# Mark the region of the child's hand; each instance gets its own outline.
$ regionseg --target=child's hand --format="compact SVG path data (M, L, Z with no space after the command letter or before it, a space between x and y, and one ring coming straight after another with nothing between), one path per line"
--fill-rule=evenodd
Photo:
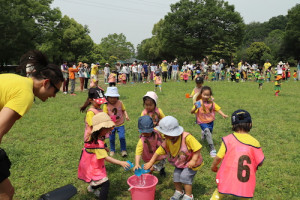
M135 165L133 169L131 170L135 171L137 169L141 169L141 166L139 165Z
M130 120L129 116L126 116L126 120L129 121L130 121Z
M226 114L222 115L222 116L224 119L229 117L227 116L229 115L224 115Z
M124 161L120 161L120 165L126 170L126 169L130 169L130 164L128 162Z
M151 168L152 166L153 165L149 162L145 164L144 165L144 169L147 170Z
M188 168L193 168L195 166L196 162L194 160L190 160L188 163Z
M211 169L213 172L217 172L218 171L218 167L216 166L212 166Z

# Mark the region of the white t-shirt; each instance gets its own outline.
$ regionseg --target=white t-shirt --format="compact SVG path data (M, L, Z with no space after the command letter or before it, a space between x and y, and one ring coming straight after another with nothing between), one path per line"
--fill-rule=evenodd
M138 73L141 73L142 71L142 65L138 65L137 69Z
M153 72L155 72L157 68L157 66L151 65L150 67L150 71Z
M137 73L138 71L137 70L137 66L135 65L133 66L132 67L132 71L133 73Z

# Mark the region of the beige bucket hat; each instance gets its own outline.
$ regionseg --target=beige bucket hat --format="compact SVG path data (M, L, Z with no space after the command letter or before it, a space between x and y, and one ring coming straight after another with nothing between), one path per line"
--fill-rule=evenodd
M92 121L93 127L92 132L94 132L100 130L102 128L110 128L115 126L115 124L112 120L107 113L101 112L97 114L92 118Z

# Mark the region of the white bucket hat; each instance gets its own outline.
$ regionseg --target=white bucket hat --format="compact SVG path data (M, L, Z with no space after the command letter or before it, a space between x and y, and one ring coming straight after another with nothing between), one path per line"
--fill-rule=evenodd
M154 100L157 105L157 101L158 97L156 93L152 91L148 91L144 96L145 97L149 97Z
M118 92L118 88L116 87L107 87L107 90L105 94L106 97L120 97L119 93Z
M183 128L182 126L179 126L178 120L175 118L171 116L167 116L160 120L159 125L160 126L156 126L156 128L157 130L165 135L174 137L178 136L182 134L184 129Z

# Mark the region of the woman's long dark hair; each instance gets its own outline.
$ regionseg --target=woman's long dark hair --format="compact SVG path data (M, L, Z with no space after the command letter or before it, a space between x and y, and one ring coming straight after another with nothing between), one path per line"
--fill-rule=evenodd
M50 79L54 85L60 82L63 82L64 80L61 70L58 66L53 64L49 64L47 57L41 52L37 50L30 50L21 57L20 62L20 68L25 70L27 64L31 64L34 68L33 72L32 73L32 77L39 80L46 79Z

